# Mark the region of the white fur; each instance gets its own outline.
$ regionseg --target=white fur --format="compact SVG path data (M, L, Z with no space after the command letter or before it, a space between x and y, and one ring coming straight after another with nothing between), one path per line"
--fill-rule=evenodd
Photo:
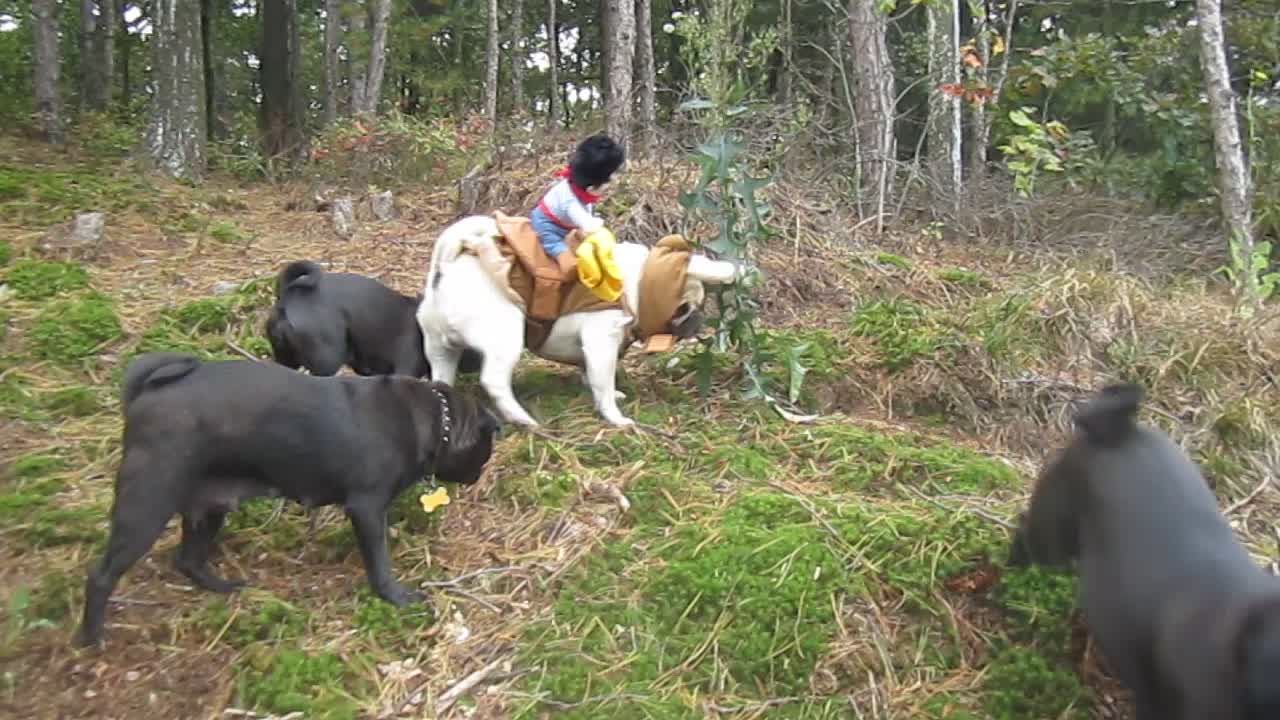
M515 399L510 382L524 346L524 313L474 255L463 250L495 242L500 233L496 220L488 215L472 215L459 220L442 231L434 247L417 316L424 338L424 349L436 380L452 385L463 349L471 347L484 354L481 383L506 421L533 427L539 425ZM616 402L624 396L616 391L616 365L633 319L620 309L571 313L558 319L537 355L546 359L583 368L598 412L615 427L635 424L623 415ZM704 283L732 283L737 277L736 265L693 254L683 299L697 308L705 297ZM638 308L638 283L649 249L638 243L617 243L614 256L623 274L623 301L629 308Z

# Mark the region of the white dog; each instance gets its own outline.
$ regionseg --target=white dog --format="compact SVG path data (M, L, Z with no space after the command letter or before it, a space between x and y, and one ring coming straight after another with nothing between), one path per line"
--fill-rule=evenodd
M510 297L475 255L463 251L493 244L501 234L495 217L488 215L473 215L458 220L443 231L435 243L417 316L423 335L424 349L436 380L452 385L463 349L471 348L482 353L481 383L506 421L532 427L539 425L514 397L510 381L524 346L524 309ZM618 409L615 375L618 358L631 342L630 327L634 319L620 308L569 313L557 319L537 355L546 359L583 368L598 412L615 427L635 424ZM690 312L700 307L705 297L704 283L717 284L733 283L740 275L737 265L690 253L683 298ZM619 242L615 247L615 259L623 275L623 300L630 309L639 307L639 280L650 250L642 244Z

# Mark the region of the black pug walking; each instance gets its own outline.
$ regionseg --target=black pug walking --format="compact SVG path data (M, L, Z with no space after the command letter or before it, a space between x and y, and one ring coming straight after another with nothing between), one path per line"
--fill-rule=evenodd
M421 598L422 593L402 586L392 575L385 534L387 506L403 491L428 476L469 485L479 478L491 454L499 424L494 415L469 396L442 384L401 376L316 378L269 363L245 361L203 362L187 354L160 352L141 355L128 365L123 382L123 455L115 485L107 549L86 580L85 610L77 641L86 645L102 639L107 600L122 574L153 546L174 514L182 516L182 534L174 565L196 585L217 592L230 592L244 583L215 576L207 567L211 548L227 514L243 500L258 496L282 496L310 506L341 505L352 523L370 584L380 597L398 606Z
M1163 432L1138 425L1135 418L1144 393L1137 385L1109 385L1078 413L1076 438L1042 474L1015 537L1009 564L1064 565L1075 559L1080 573L1082 607L1093 635L1107 663L1135 695L1137 720L1258 720L1280 718L1280 581L1256 564L1235 537L1197 466Z
M327 272L314 262L303 260L289 263L277 276L275 303L266 323L266 333L276 362L292 369L305 368L316 376L332 376L346 364L357 374L366 376L392 374L431 378L431 368L425 356L422 333L415 315L421 298L402 295L372 278L356 274ZM460 361L460 372L477 372L482 364L481 355L467 348Z

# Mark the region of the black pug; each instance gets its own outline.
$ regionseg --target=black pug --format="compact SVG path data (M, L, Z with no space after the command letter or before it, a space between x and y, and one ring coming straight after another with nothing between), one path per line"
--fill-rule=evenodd
M310 260L290 262L277 276L275 303L266 323L266 333L276 362L292 369L305 368L316 376L332 376L347 364L357 374L365 376L392 374L431 378L431 369L424 353L422 333L415 315L422 298L406 296L369 277L351 273L329 273ZM482 364L481 355L468 348L460 360L460 372L477 372Z
M402 491L431 475L443 481L471 484L479 478L491 454L499 424L490 411L465 394L441 384L402 376L316 378L269 363L238 360L206 363L183 353L158 352L140 355L127 366L122 387L123 455L115 486L108 544L99 564L88 574L79 644L93 644L102 638L106 603L120 576L152 547L175 512L182 515L182 534L174 565L196 585L215 592L230 592L244 584L214 576L207 566L211 548L225 518L245 498L281 495L309 506L342 505L352 524L370 584L379 597L399 606L423 597L393 579L385 536L387 507Z
M1135 695L1137 720L1259 720L1280 717L1280 581L1255 563L1235 537L1198 467L1165 433L1139 425L1135 420L1144 392L1136 385L1111 385L1083 407L1076 417L1078 433L1057 459L1044 470L1015 535L1009 564L1065 565L1075 559L1080 573L1082 609L1107 664Z

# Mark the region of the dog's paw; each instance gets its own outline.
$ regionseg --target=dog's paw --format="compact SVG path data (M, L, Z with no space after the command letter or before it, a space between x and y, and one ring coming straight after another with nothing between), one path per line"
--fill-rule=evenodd
M606 417L606 420L615 427L620 428L630 428L635 426L635 421L624 416L619 415L614 417Z
M375 589L377 594L386 601L398 607L403 607L403 606L424 601L426 597L424 593L406 587L398 583L383 586Z
M72 642L73 646L81 648L85 648L98 645L102 642L103 634L101 627L93 632L82 626L81 626L74 635Z

